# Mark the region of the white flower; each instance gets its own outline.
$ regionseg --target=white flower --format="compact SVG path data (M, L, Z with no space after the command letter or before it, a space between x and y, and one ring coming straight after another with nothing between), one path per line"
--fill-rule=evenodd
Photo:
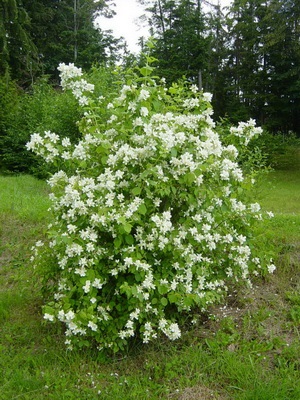
M198 86L194 84L193 85L192 84L190 88L193 93L197 93L199 90Z
M100 279L96 278L93 282L92 286L98 289L101 289L103 287L104 281L103 283Z
M177 323L171 323L168 329L168 336L171 340L175 340L181 337L181 332Z
M211 229L211 225L207 224L203 224L202 227L202 229L204 233L208 233Z
M93 321L89 321L87 326L93 331L97 331L98 327L97 326Z
M35 133L31 135L31 140L26 145L27 150L35 150L39 145L43 145L44 143L44 139L37 133Z
M89 293L91 286L91 281L89 280L87 280L85 284L82 288L83 289L85 293Z
M232 199L230 199L231 204L233 212L234 211L241 212L245 211L246 207L242 202L238 201L234 198Z
M65 320L65 314L63 310L60 310L58 313L57 317L60 321L64 322Z
M187 99L183 101L183 107L188 109L192 109L198 107L199 105L199 99L197 98L189 98L191 99Z
M75 317L75 315L73 311L71 310L69 310L65 315L65 320L68 321L72 321Z
M68 224L67 227L68 232L71 234L75 232L76 232L77 228L77 226L73 224Z
M86 276L86 269L83 267L79 268L76 268L74 272L82 277Z
M134 312L130 313L130 319L138 319L140 313L140 309L138 308L136 308Z
M155 285L153 283L153 276L151 272L149 270L143 282L142 283L142 287L146 289L155 289ZM145 296L148 293L144 293Z
M47 313L44 314L44 319L48 320L52 322L54 321L54 315Z
M149 112L149 110L145 107L141 107L140 112L140 114L144 117L148 116Z
M211 102L212 98L213 95L211 93L205 92L204 92L202 96L203 96L203 100L209 102Z
M133 126L139 127L137 126L143 126L144 123L141 117L137 117L133 122Z
M259 204L257 203L252 203L251 205L250 203L250 208L251 212L255 213L259 211L260 211L261 208Z
M128 104L128 110L133 111L131 112L135 112L137 107L137 106L136 102L132 101L131 100Z
M54 144L58 142L59 138L60 137L56 134L50 131L45 131L44 133L44 137L49 139L53 144L54 142Z
M140 92L138 99L140 101L147 100L149 98L150 94L147 90L143 89Z
M82 106L88 105L89 101L87 96L80 96L78 100L79 101L79 105Z
M131 257L127 257L125 258L124 259L124 263L127 267L133 264L133 259Z
M268 272L271 274L276 270L276 266L273 264L271 264L267 266Z
M94 87L82 79L82 70L72 65L60 64L63 89L70 89L81 105L88 105L83 114L81 139L74 143L49 131L42 135L34 134L26 147L49 161L59 161L63 170L53 174L48 182L51 189L51 210L54 216L48 248L56 259L59 274L52 301L44 318L53 321L58 320L66 324L67 345L78 343L81 336L94 334L100 348L110 348L131 337L139 330L145 343L156 338L158 332L162 332L172 341L182 336L174 313L172 322L164 318L165 292L180 292L182 296L175 305L186 313L193 307L185 305L185 296L198 296L204 308L214 297L208 292L214 292L218 296L226 289L225 281L216 280L222 270L227 280L249 282L250 272L258 273L262 268L251 235L251 225L254 218L263 218L258 202L251 204L240 191L243 174L237 161L239 154L237 148L230 144L224 145L215 127L210 106L211 94L199 92L197 85L192 85L188 94L184 90L180 103L167 88L155 83L125 85L106 107L108 116L105 121L98 112L101 105L105 106L107 102L90 101ZM239 149L260 132L253 119L232 128L228 140L234 139ZM33 250L35 260L44 255L38 241ZM270 273L274 272L273 259L263 266ZM163 105L160 109L153 110L152 97ZM129 302L119 302L120 298L130 294ZM114 328L119 319L123 321L116 332ZM163 293L156 297L157 285Z

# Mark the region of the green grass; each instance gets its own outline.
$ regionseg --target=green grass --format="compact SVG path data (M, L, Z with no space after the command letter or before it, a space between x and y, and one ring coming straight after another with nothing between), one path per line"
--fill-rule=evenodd
M271 172L264 178L259 187L258 194L258 199L264 210L270 210L275 214L275 218L266 223L264 227L267 235L271 240L275 240L279 245L284 244L290 245L294 242L299 242L300 234L300 153L299 146L295 148L291 148L289 153L277 161L279 165L277 170Z
M50 204L47 195L48 188L45 182L36 179L30 176L4 177L0 177L0 210L1 214L9 214L21 219L27 219L30 221L35 222L47 217L47 210Z
M279 163L278 169L269 173L261 185L260 198L260 202L264 207L272 210L277 214L289 214L296 215L300 213L300 193L299 189L300 183L300 152L299 148L291 149L291 150L286 157L288 159L288 163Z
M119 400L171 399L182 400L208 399L231 400L300 400L300 246L300 182L299 153L294 152L282 170L274 171L266 177L260 193L260 201L264 209L271 210L275 213L275 218L265 224L261 232L267 245L278 247L277 268L275 274L263 280L257 280L252 289L236 289L228 298L226 304L213 308L177 342L171 343L162 339L151 345L145 346L135 345L127 355L105 360L100 358L96 351L76 352L67 352L64 346L64 337L60 327L44 324L41 312L42 298L39 280L32 269L30 261L31 247L36 240L43 238L48 221L48 210L47 188L44 183L28 176L10 177L0 177L0 394L0 400L45 400L83 400L88 399Z

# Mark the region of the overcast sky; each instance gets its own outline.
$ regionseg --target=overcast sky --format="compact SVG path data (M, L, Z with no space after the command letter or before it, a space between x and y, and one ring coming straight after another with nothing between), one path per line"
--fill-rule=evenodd
M139 37L143 36L148 37L148 29L144 27L138 26L141 24L137 24L139 18L144 12L143 6L140 6L136 0L114 0L116 5L115 10L117 14L111 19L100 18L99 24L102 30L112 29L114 36L119 37L123 36L128 44L129 50L134 52L139 50L137 44ZM221 5L224 6L228 5L232 0L221 0ZM219 0L210 0L211 3L217 4Z

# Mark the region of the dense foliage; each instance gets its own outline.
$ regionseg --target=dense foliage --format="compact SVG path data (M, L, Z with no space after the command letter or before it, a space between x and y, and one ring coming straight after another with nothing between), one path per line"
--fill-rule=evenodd
M82 139L74 145L50 131L33 135L27 147L60 170L49 179L54 220L49 229L50 245L38 242L35 248L35 263L49 279L48 286L51 298L44 308L44 319L51 321L60 321L66 326L66 343L69 348L89 346L96 342L99 349L122 350L134 336L146 343L164 333L171 341L180 338L182 321L195 308L202 311L209 305L219 301L231 283L241 281L251 285L251 276L273 272L275 267L269 257L262 253L258 242L253 235L253 224L263 218L259 204L246 200L254 177L244 174L238 162L239 154L260 131L253 120L231 128L226 138L219 137L212 119L211 96L184 82L168 86L152 76L152 67L148 64L138 70L138 74L127 70L121 79L119 90L106 97L93 96L94 86L83 79L81 70L72 65L60 64L62 87L71 91L86 112L80 124Z
M0 79L0 168L2 173L18 173L26 172L40 176L46 176L48 168L40 158L28 153L25 146L29 139L31 134L36 131L52 129L58 131L61 137L67 137L73 142L78 141L80 136L77 123L82 113L73 97L68 94L55 89L44 80L42 79L33 85L31 92L26 93L19 88L12 81L5 79Z

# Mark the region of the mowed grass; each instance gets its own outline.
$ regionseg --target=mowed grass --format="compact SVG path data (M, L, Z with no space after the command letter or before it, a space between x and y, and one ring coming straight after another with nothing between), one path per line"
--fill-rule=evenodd
M48 192L48 187L46 183L31 176L18 176L14 177L8 176L6 177L0 176L0 211L2 215L10 215L27 221L36 222L47 218L47 210L50 204L47 194Z
M267 223L265 228L268 235L276 240L281 239L281 242L291 244L292 241L299 242L300 238L300 151L299 147L294 147L285 155L278 159L278 166L276 170L269 173L260 185L259 196L259 201L264 210L272 210L277 217Z
M142 346L137 343L128 354L109 359L100 358L97 351L69 352L65 350L62 328L43 323L41 312L42 299L39 279L34 272L30 263L31 247L37 239L43 239L49 218L48 211L47 187L45 183L28 176L10 177L0 177L0 400L20 399L24 400L61 399L79 400L92 399L117 400L150 399L203 400L209 399L230 400L300 400L300 236L299 232L300 220L300 180L297 153L293 153L295 163L290 163L290 154L283 169L269 173L260 189L259 199L264 209L273 211L276 218L264 224L260 231L265 241L265 245L278 248L276 273L264 280L258 279L252 289L235 288L223 305L213 308L205 315L199 315L199 322L189 328L180 341L171 343L161 339L154 344Z

